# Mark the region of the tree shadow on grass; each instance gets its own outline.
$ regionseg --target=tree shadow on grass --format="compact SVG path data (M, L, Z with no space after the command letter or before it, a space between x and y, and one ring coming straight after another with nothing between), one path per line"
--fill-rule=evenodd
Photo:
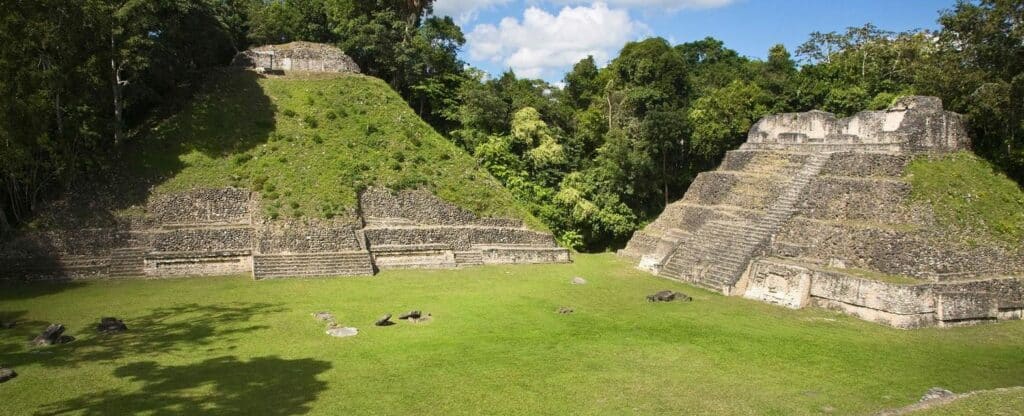
M263 303L245 303L225 305L208 305L188 304L155 309L145 316L121 316L130 329L126 332L113 334L99 334L93 326L102 317L95 317L95 322L84 328L68 328L66 334L76 337L75 341L68 344L34 348L27 347L28 341L43 330L50 323L33 321L19 322L18 327L0 332L0 362L7 366L20 367L35 365L49 368L75 366L82 363L107 362L127 358L157 357L166 354L200 352L204 353L233 350L235 343L243 340L248 333L268 328L264 325L252 324L251 320L262 314L281 312L281 307Z
M38 415L58 415L70 413L89 415L139 414L166 415L232 414L247 415L291 415L308 413L311 404L327 387L327 383L316 379L318 375L330 369L331 363L312 359L300 359L288 360L273 356L259 357L244 361L232 356L223 356L196 363L177 366L162 366L153 362L134 363L119 367L114 372L115 376L141 385L137 390L129 392L109 390L51 404L40 410Z

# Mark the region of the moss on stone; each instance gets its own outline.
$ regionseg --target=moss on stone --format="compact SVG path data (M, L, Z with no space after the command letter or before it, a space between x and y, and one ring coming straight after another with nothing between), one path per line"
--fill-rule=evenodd
M932 207L940 224L967 235L973 235L975 244L984 244L987 240L1005 244L1008 248L1017 248L1024 239L1024 194L1019 185L1005 175L997 171L992 164L968 152L959 152L945 155L919 156L907 168L907 177L912 186L912 200L927 203Z

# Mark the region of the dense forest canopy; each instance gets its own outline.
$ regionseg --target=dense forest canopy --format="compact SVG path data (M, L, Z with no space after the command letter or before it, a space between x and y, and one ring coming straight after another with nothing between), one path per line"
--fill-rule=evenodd
M367 73L387 81L420 116L475 157L554 231L561 243L578 249L601 250L616 246L682 194L697 173L714 167L727 151L742 143L751 124L766 113L820 109L846 116L862 109L883 109L902 94L939 95L950 109L967 115L977 151L1019 182L1024 179L1024 3L1014 0L963 1L939 13L940 30L893 33L868 24L838 32L810 34L807 42L791 52L781 45L771 47L765 60L746 58L713 37L675 45L659 37L628 43L606 67L600 69L591 56L581 60L565 75L562 89L545 81L519 78L511 70L495 78L468 66L457 57L466 37L451 17L434 16L432 0L12 0L0 13L0 93L5 97L0 106L0 234L7 233L29 220L41 202L84 179L97 177L118 164L122 147L138 137L148 121L192 92L210 68L226 65L236 52L253 45L303 40L336 44L352 56Z

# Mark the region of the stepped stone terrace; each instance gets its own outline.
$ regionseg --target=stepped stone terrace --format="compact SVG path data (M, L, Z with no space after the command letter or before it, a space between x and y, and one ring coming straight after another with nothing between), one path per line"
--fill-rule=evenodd
M943 110L941 101L933 97L909 97L899 100L889 110L864 112L842 120L822 111L768 116L754 125L741 149L728 152L718 170L701 173L681 200L669 205L657 220L635 234L620 254L634 259L642 269L667 278L688 282L719 292L797 308L816 306L836 309L865 319L903 328L956 325L1003 319L1019 319L1024 311L1024 285L1018 277L1024 269L1024 253L996 245L968 246L937 224L930 206L913 202L904 171L913 158L927 154L967 150L971 146L960 115Z
M83 227L31 232L0 244L0 279L70 279L96 277L163 277L251 273L255 279L307 276L373 275L382 268L451 268L485 264L570 262L568 250L557 246L550 234L527 229L519 220L481 217L450 204L425 191L393 191L373 187L360 194L358 215L338 220L264 220L254 215L259 205L259 195L244 189L225 188L221 189L199 189L149 198L143 217L120 221L118 226L94 228Z

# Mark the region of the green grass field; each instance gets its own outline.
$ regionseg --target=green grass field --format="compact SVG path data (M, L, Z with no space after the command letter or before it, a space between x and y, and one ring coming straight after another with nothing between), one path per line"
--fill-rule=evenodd
M941 386L957 392L1024 385L1024 322L1016 321L953 329L897 330L821 310L795 311L737 298L724 297L633 270L628 262L609 254L577 256L573 265L501 266L432 271L387 271L375 277L254 281L244 277L104 281L0 287L0 315L22 322L16 329L0 330L0 364L16 369L20 377L0 385L0 405L5 415L40 414L266 414L270 415L433 414L747 414L751 415L866 414L915 402L928 387ZM70 344L39 349L27 348L27 339L51 322L63 322L78 339ZM433 313L432 323L373 327L374 320L385 312L398 313L418 308ZM310 313L324 310L333 312L341 323L360 328L356 338L332 339ZM681 290L695 297L692 303L646 303L644 295L663 289ZM100 336L91 327L107 315L123 318L131 329L122 335ZM577 286L568 282L578 274L590 283ZM577 312L562 316L554 311L563 305Z

